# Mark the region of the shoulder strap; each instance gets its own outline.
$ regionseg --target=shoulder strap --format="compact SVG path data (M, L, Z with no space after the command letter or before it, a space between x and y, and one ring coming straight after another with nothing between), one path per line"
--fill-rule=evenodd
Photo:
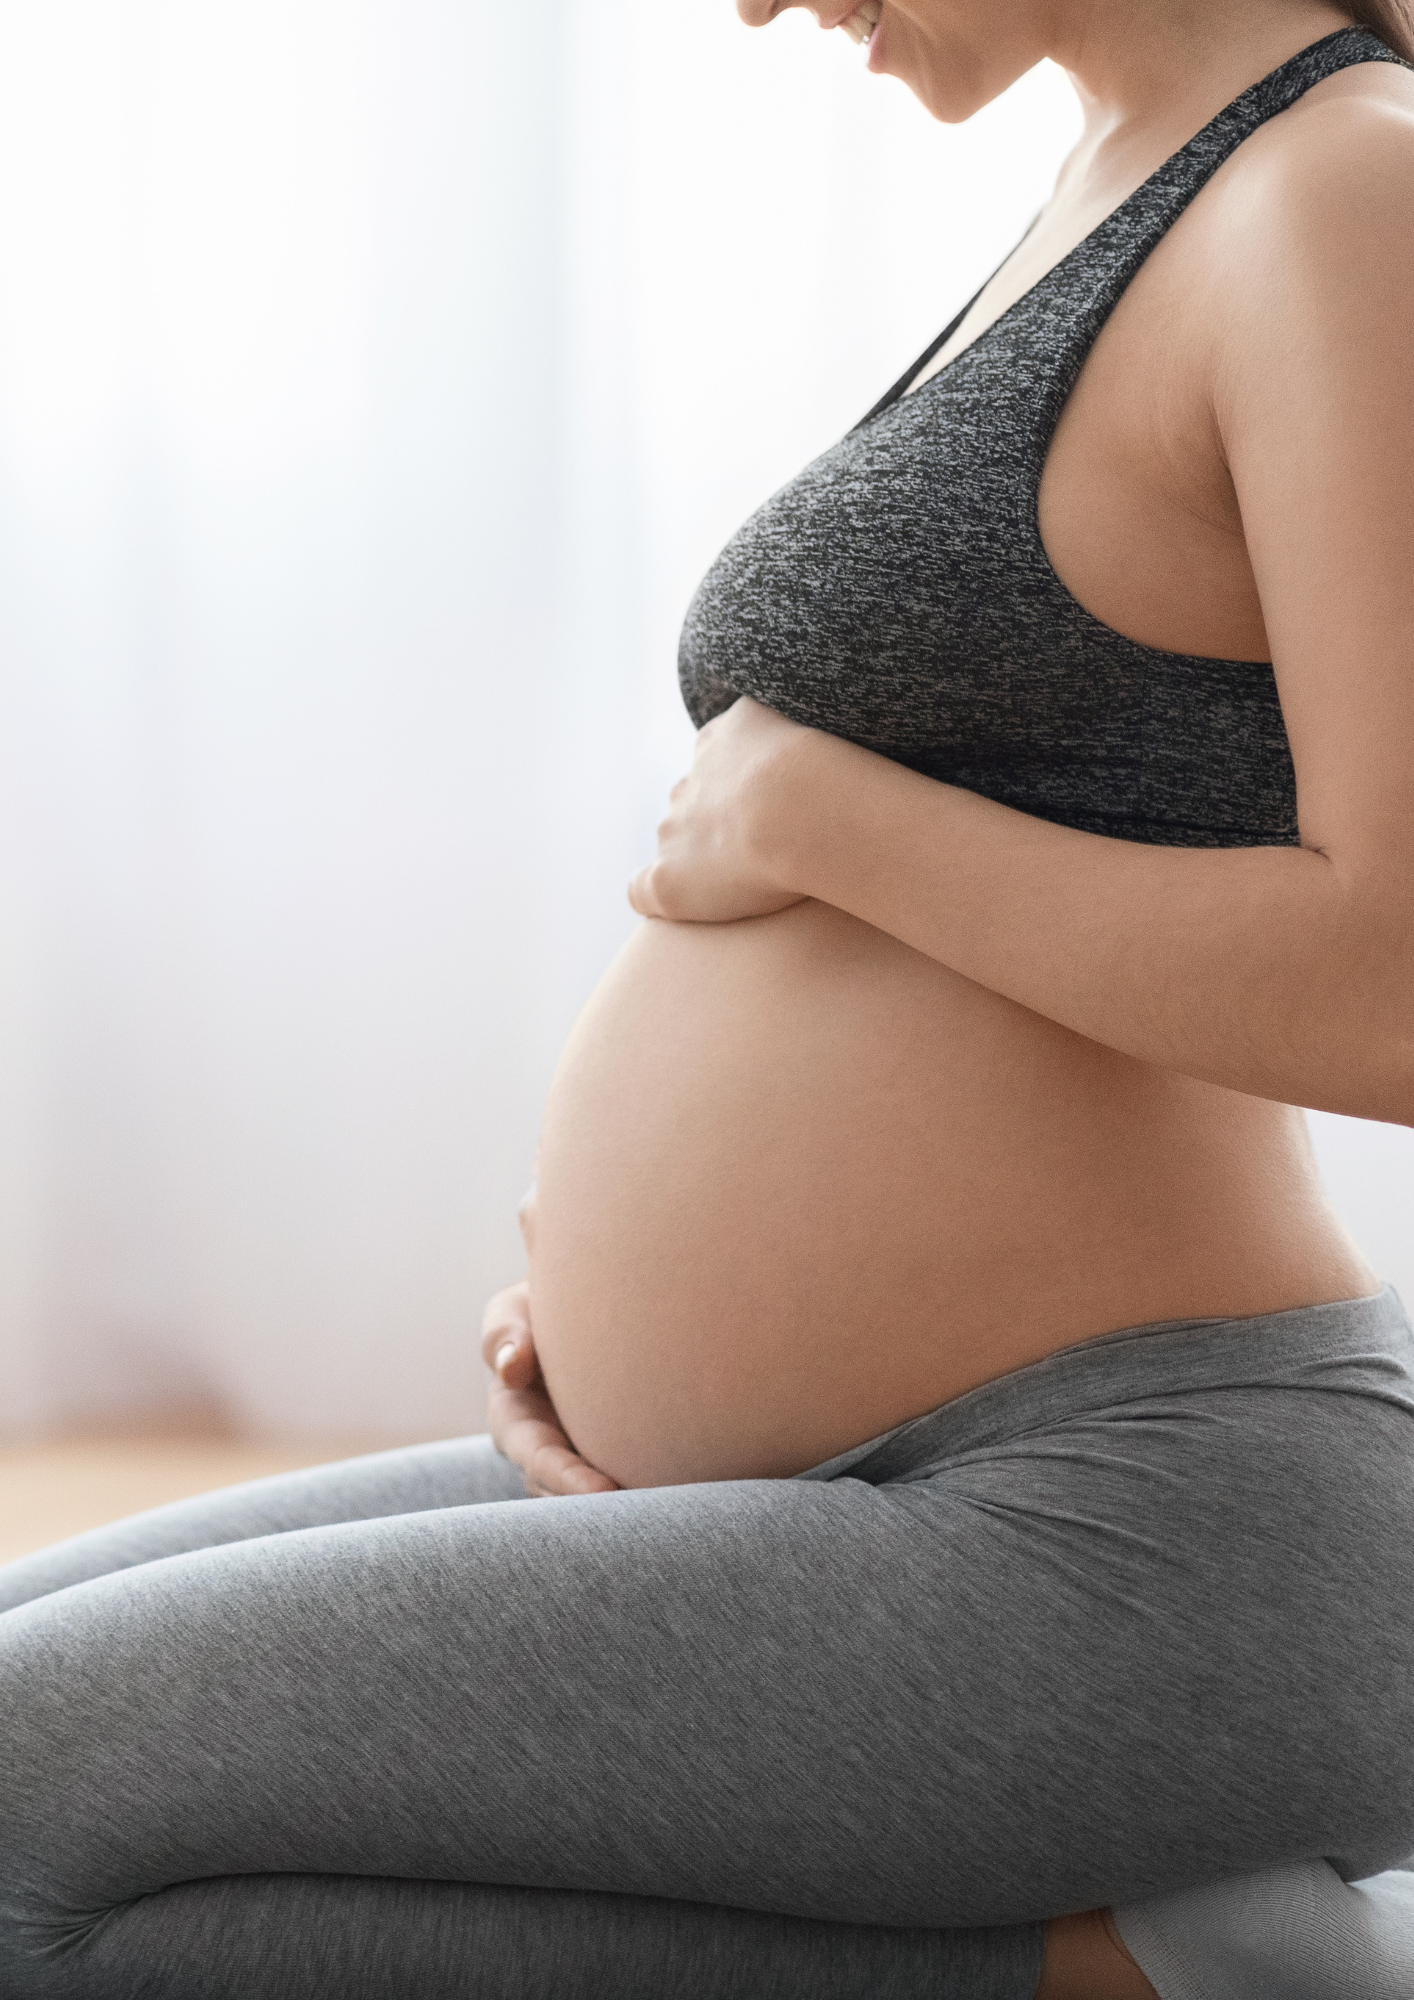
M959 328L993 277L998 274L994 271L941 332L852 429L862 429L904 394L916 378Z
M1030 234L1040 217L1039 210L1012 249L943 330L852 429L861 429L904 394L917 377L959 328L983 292Z
M1239 146L1259 128L1298 102L1314 85L1347 68L1374 61L1409 66L1370 30L1354 25L1336 31L1297 54L1235 99L1106 218L1054 272L1067 271L1070 304L1079 304L1088 279L1095 289L1095 303L1107 312L1168 229Z

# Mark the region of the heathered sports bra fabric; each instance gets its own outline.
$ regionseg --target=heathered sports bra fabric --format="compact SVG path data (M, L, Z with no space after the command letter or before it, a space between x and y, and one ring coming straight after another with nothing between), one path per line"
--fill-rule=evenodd
M1297 844L1294 770L1271 666L1164 652L1124 637L1084 610L1053 572L1041 541L1036 508L1043 465L1058 419L1097 335L1144 260L1235 147L1324 78L1357 63L1400 61L1373 33L1353 27L1336 32L1291 59L1221 112L969 347L911 396L903 393L953 329L945 332L858 426L762 507L729 542L701 584L687 615L679 655L680 687L697 727L746 693L790 718L868 747L919 771L1051 821L1141 842L1206 847Z

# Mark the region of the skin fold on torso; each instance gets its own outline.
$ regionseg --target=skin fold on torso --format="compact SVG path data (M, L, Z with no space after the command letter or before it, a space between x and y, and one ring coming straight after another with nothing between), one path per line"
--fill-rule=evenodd
M720 926L645 922L601 981L570 1037L547 1103L535 1196L527 1215L532 1313L545 1381L570 1437L586 1458L626 1486L793 1473L1051 1351L1119 1328L1172 1319L1253 1315L1373 1292L1378 1283L1324 1201L1301 1112L1144 1064L1052 1023L837 910L808 901L773 915ZM1052 442L1040 494L1041 535L1061 582L1096 618L1151 647L1241 661L1270 658L1258 594L1211 412L1214 333L1240 309L1240 275L1225 252L1227 204L1342 96L1408 95L1405 77L1364 66L1329 78L1233 154L1140 269L1093 347ZM1055 203L938 359L958 353L1143 177L1112 187L1063 176Z

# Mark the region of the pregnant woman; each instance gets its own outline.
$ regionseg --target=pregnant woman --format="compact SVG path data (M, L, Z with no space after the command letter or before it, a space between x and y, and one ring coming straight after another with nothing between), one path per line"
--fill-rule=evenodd
M689 611L680 664L699 747L632 898L645 921L584 1010L552 1088L527 1226L530 1274L487 1312L495 1439L457 1440L240 1488L87 1535L0 1572L0 1990L8 2000L1262 2000L1409 2000L1414 1983L1414 1496L1414 1335L1324 1203L1298 1105L1414 1124L1414 80L1414 37L1395 0L1168 0L820 0L813 8L945 120L963 119L1047 54L1071 71L1087 118L1051 203L983 291L866 418L740 530ZM798 0L739 0L756 27Z

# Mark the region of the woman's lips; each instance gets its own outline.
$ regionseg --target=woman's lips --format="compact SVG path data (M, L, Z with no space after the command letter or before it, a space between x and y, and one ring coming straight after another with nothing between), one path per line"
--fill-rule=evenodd
M848 15L833 24L842 28L856 44L865 45L871 41L882 11L881 0L858 0L858 3Z

